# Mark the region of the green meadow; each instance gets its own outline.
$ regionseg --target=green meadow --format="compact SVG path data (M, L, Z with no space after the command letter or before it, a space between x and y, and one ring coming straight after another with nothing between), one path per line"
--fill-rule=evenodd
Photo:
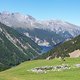
M58 71L49 71L46 73L37 73L29 71L27 71L32 69L32 68L44 66L52 66L64 64L69 64L67 65L73 66L75 64L80 64L80 58L66 58L65 61L63 61L60 59L45 60L38 60L28 61L24 62L17 66L13 67L10 69L0 72L0 80L80 80L80 68L72 68L68 70Z

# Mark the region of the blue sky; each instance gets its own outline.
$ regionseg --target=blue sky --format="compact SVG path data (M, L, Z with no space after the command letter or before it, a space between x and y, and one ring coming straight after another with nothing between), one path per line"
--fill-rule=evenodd
M67 21L80 26L80 0L0 0L0 12L4 11L15 12L19 12L23 14L28 14L34 17L39 20L51 19L55 20L56 19Z

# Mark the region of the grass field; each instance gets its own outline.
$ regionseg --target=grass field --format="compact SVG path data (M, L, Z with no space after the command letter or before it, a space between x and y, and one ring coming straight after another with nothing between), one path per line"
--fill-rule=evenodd
M46 60L37 60L25 62L17 66L2 72L0 72L0 80L80 80L80 68L75 68L67 70L61 71L54 71L56 72L50 71L46 73L36 73L28 71L29 70L36 67L45 66L59 65L64 64L72 65L76 64L80 64L80 58L73 58L75 59L70 58L66 58L65 61L63 61L60 59Z

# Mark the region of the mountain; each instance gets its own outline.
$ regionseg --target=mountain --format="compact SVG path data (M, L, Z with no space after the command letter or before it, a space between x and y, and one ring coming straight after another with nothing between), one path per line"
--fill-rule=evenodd
M76 37L71 40L67 41L62 44L60 44L60 45L55 47L55 48L40 56L40 58L46 58L51 57L49 58L60 57L69 57L71 52L71 54L72 54L77 51L77 53L80 49L80 35ZM77 54L76 52L75 57Z
M41 51L40 53L41 49L34 41L22 34L12 28L5 25L1 23L0 24L0 70L2 70L16 65L24 61L31 60L35 58L40 55Z
M60 43L63 43L65 41L70 40L70 39L75 37L79 35L80 33L80 27L75 25L68 22L66 22L59 20L53 20L39 21L37 20L33 17L29 15L25 15L18 13L11 13L7 12L4 12L0 13L0 22L5 24L6 25L11 27L15 29L21 33L26 35L26 36L30 38L36 43L43 48L43 51L41 52L45 52L44 50L44 46L47 50L47 48L51 48L50 49L54 47L56 45Z

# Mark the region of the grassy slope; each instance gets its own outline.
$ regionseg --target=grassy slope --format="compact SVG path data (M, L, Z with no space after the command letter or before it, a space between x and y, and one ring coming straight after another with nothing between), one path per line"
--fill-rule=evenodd
M64 62L59 59L55 59L51 60L47 61L49 60L37 60L26 62L25 62L21 64L16 67L14 67L8 70L1 72L0 73L0 80L80 80L80 68L67 70L66 71L54 72L49 72L45 74L46 73L41 74L39 73L35 73L27 71L27 70L31 70L30 69L35 67L44 66L49 65L47 66L54 65L59 65L63 63L65 63L71 65L80 63L80 58L70 59L71 58L66 58L66 61Z

